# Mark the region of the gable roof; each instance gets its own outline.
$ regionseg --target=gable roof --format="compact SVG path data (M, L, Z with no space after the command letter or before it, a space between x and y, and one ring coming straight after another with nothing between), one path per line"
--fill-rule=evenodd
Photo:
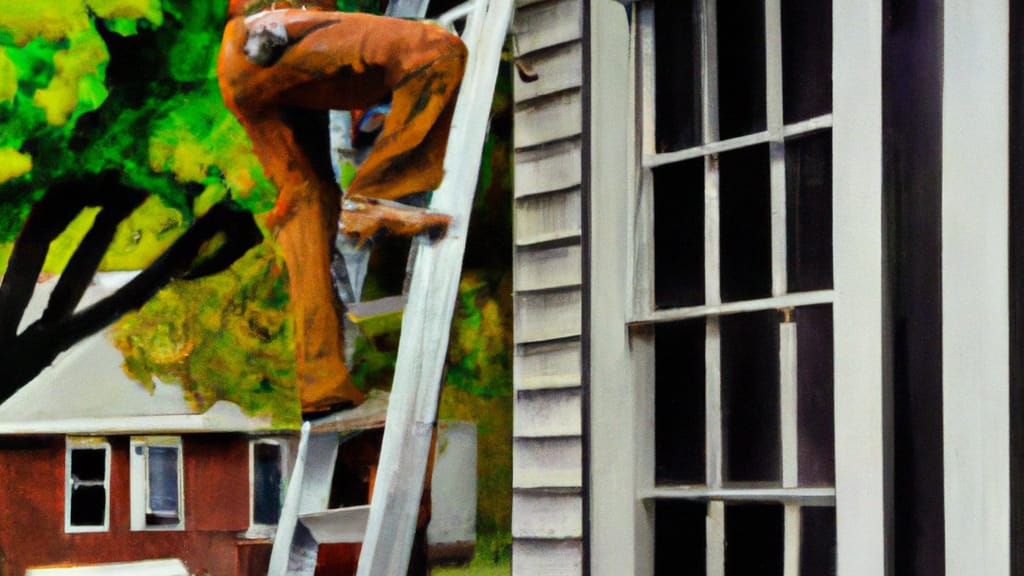
M220 400L204 412L199 412L187 402L182 387L153 380L152 392L126 374L122 367L124 358L103 330L81 341L59 356L52 364L0 406L0 434L50 434L163 433L260 431L276 429L269 418L247 416L237 404ZM110 294L132 276L121 273L98 274L83 298L80 308L97 301ZM42 313L56 279L38 284L22 323L23 327Z

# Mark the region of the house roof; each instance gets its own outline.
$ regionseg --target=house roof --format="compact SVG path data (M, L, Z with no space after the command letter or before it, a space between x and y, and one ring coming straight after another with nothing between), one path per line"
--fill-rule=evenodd
M65 434L226 432L274 430L270 417L247 416L237 404L220 400L202 413L188 403L180 386L164 383L154 378L151 391L125 373L122 367L123 355L113 344L104 330L81 341L59 356L52 364L0 406L0 434ZM81 307L90 304L114 292L129 277L113 274L99 274L83 297ZM23 326L41 314L55 280L39 284L26 312Z

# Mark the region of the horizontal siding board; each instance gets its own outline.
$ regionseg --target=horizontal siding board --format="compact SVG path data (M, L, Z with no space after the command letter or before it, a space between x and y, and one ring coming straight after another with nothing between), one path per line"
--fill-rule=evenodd
M542 2L522 3L517 11L513 25L513 30L516 37L516 46L520 54L524 55L537 50L581 39L582 35L582 0L548 0Z
M514 229L517 245L528 245L542 239L565 238L581 235L581 193L578 188L572 190L522 198L515 201L515 218Z
M557 46L548 50L539 51L519 58L520 64L530 69L536 76L535 80L527 82L518 74L513 74L514 82L513 94L517 103L530 99L582 86L582 45L579 41Z
M513 487L517 489L562 488L582 488L582 440L576 436L571 438L524 438L516 439L513 444Z
M563 287L580 286L582 279L581 245L575 245L547 248L525 248L518 250L515 266L514 283L515 291L544 290Z
M515 300L515 315L514 338L517 343L534 342L580 336L581 332L582 316L581 304L582 300L581 292L578 288L563 291L517 294Z
M533 100L521 106L514 113L514 147L519 149L542 144L579 135L582 128L582 99L580 90L572 90L541 99Z
M544 541L530 540L515 540L513 544L513 553L512 576L581 576L583 568L583 549L581 540Z
M582 537L582 497L577 494L559 494L525 493L518 492L513 494L512 525L513 538L560 539Z
M513 437L518 438L572 437L582 436L581 390L577 389L551 390L527 393L518 393L515 400L515 417L513 425Z
M567 189L580 186L582 181L582 156L580 138L558 141L542 147L529 149L515 153L515 197L520 198L531 195Z
M516 369L514 374L515 388L519 390L530 390L575 387L581 384L581 346L579 340L564 340L555 342L546 342L518 346L515 357Z

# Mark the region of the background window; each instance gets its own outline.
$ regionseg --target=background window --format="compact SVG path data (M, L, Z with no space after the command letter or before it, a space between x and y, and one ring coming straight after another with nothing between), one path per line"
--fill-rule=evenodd
M284 478L285 465L284 460L285 452L281 443L275 440L259 440L251 442L251 466L252 482L251 525L256 526L273 526L278 523L283 500Z
M133 438L131 442L131 509L133 530L164 529L184 529L181 439L177 437L148 437L146 438Z
M65 528L66 532L87 532L104 531L108 529L109 515L109 491L110 447L104 439L92 438L67 438L66 467Z

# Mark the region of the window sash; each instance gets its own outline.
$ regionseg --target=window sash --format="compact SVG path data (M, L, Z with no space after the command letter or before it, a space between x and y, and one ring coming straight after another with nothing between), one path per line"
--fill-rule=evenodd
M634 538L635 557L630 562L632 574L647 574L654 569L644 557L650 550L652 537L652 504L659 499L689 499L713 502L708 517L723 539L724 502L741 501L781 502L784 506L787 573L794 573L800 536L800 505L835 506L837 488L799 488L797 481L795 418L782 417L782 471L779 487L744 487L722 482L722 454L717 450L708 450L708 482L701 486L654 486L653 431L652 324L702 318L709 324L706 352L710 375L708 385L708 437L711 445L721 446L721 394L718 322L720 316L821 304L830 304L836 317L837 289L791 292L787 291L785 140L833 129L835 112L786 125L782 120L781 91L771 86L781 83L779 43L778 0L768 0L767 28L767 51L768 81L767 130L723 140L718 135L715 67L707 64L717 57L714 34L704 33L705 66L702 110L705 133L699 146L667 153L655 153L653 106L653 2L640 3L633 11L636 97L640 112L637 116L640 152L632 175L639 184L628 204L626 308L628 379L636 409L629 425L636 461L635 491L639 505L627 530ZM722 302L720 290L719 216L717 154L759 145L768 145L770 162L772 269L771 296L760 299ZM653 287L653 187L652 168L700 158L706 159L706 187L705 305L656 308ZM796 353L794 327L780 321L780 404L793 415L797 403L793 362ZM721 565L724 555L724 540L708 541L709 566ZM607 213L603 185L595 181L593 214ZM833 262L838 267L839 230L834 223ZM593 366L593 379L612 377L606 366ZM713 25L715 1L707 1L704 18ZM595 158L608 137L594 134ZM608 245L596 240L593 253L607 254ZM613 397L602 392L594 392L592 403ZM603 293L609 286L595 282L594 294ZM600 85L595 86L593 99L604 99ZM595 304L595 312L607 317L610 311ZM595 439L592 450L600 453L602 444ZM607 512L592 510L592 515L608 518ZM592 418L610 411L595 408ZM835 175L830 194L838 194ZM593 533L602 536L606 529L595 527ZM595 540L594 553L599 554L599 542ZM593 422L595 436L601 423ZM594 107L595 118L601 114L599 107ZM708 574L717 574L720 568L712 568ZM605 230L594 234L607 238ZM595 230L603 225L594 219ZM592 362L602 355L593 353Z
M182 441L180 437L166 436L132 437L130 441L131 504L131 529L135 531L184 530L185 520Z

